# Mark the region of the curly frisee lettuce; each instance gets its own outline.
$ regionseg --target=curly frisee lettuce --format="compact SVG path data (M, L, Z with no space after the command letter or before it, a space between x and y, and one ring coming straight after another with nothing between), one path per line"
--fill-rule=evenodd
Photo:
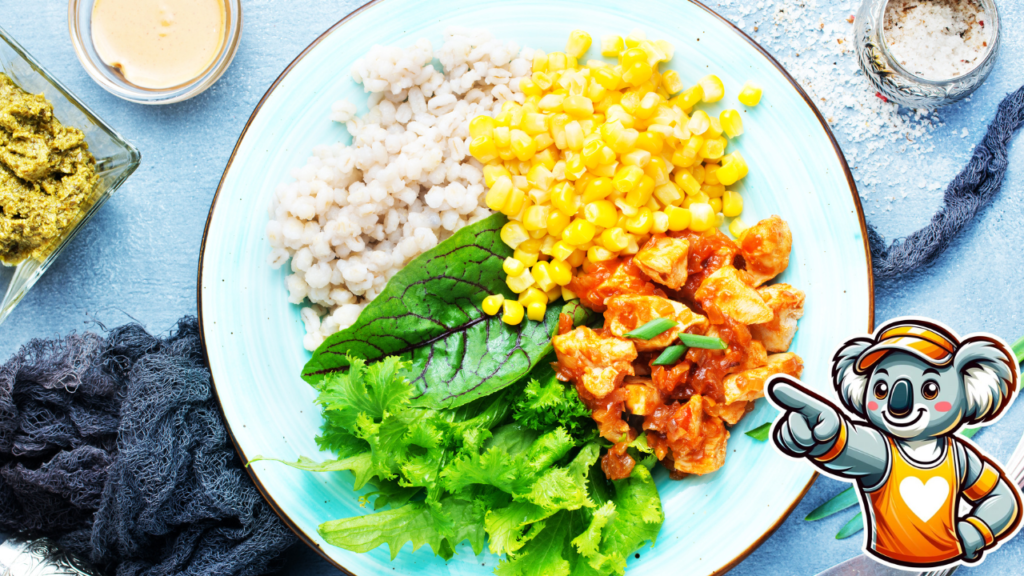
M660 501L648 468L638 465L630 478L608 483L597 464L600 450L592 420L574 392L556 380L548 362L541 362L527 377L505 388L460 407L436 410L413 404L417 389L404 377L409 364L392 355L370 365L358 358L348 357L349 370L330 373L314 384L325 421L317 444L339 455L334 461L318 462L305 458L287 464L311 472L352 472L355 490L372 485L375 513L325 522L318 530L326 542L356 552L366 552L387 543L393 558L408 541L414 550L426 544L440 557L451 559L458 545L467 541L477 555L487 545L492 553L505 555L495 572L501 576L603 574L623 574L627 557L648 541L654 542L664 519Z

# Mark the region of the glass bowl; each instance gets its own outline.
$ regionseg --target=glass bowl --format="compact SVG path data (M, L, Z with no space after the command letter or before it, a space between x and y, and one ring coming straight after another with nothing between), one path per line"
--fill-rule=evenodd
M53 106L55 116L62 124L82 130L90 151L97 161L96 172L98 181L90 197L83 203L77 218L51 246L43 260L29 258L14 266L0 265L0 324L8 316L15 306L57 258L80 229L139 166L141 155L135 147L127 142L52 76L11 37L0 27L0 70L26 92L44 95Z
M151 105L169 104L189 99L205 91L221 77L230 65L237 51L242 31L242 13L241 0L224 0L226 19L225 35L219 55L203 73L188 83L165 89L152 89L142 88L126 81L119 71L105 64L98 54L92 41L91 20L95 0L70 0L68 10L69 31L76 54L88 74L102 87L116 96L135 103Z
M884 37L884 17L889 0L865 0L856 14L854 35L859 65L880 94L904 106L915 108L934 108L946 105L967 97L983 83L994 67L1000 41L1000 25L998 11L994 0L977 0L987 13L988 24L992 27L987 51L976 66L964 74L953 78L933 80L923 78L912 73L902 67L891 53Z

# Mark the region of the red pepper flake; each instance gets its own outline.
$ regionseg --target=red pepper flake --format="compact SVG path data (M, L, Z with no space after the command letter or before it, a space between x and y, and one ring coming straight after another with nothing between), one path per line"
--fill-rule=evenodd
M851 15L846 18L846 20L847 22L852 24L854 22L855 18L855 16L851 14Z
M885 102L888 103L888 98L880 93L881 92L876 92L875 96L879 98Z
M979 23L981 27L984 27L984 22L983 20L979 20Z

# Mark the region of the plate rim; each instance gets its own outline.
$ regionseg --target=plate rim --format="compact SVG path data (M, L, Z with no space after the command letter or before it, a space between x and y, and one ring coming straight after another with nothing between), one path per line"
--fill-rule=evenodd
M843 170L859 221L864 248L867 272L868 316L867 333L874 332L875 319L873 266L867 225L862 205L853 174L829 125L808 94L776 58L745 32L729 20L698 0L686 0L724 24L768 60L806 103L822 127ZM203 310L203 276L205 251L213 216L229 170L250 127L271 95L298 63L328 37L365 10L386 1L372 0L351 12L327 29L298 54L278 76L258 102L242 130L226 164L210 207L202 237L197 274L197 305L200 339L206 366L210 365L209 349L206 343ZM239 445L224 412L224 405L211 370L210 381L224 425L233 446L250 478L263 498L282 521L299 539L334 567L349 576L358 576L329 555L291 519L265 487L249 464L250 460ZM744 560L781 526L805 496L820 474L815 471L803 488L773 524L758 538L729 562L714 570L712 574L724 574Z

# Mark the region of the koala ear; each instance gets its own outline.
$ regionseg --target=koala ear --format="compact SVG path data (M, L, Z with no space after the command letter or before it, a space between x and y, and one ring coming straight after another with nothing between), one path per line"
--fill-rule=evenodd
M852 412L862 417L866 417L864 405L868 376L856 373L855 366L857 358L875 342L869 338L855 338L846 342L836 353L833 358L832 373L833 384L844 406Z
M954 358L954 366L960 376L964 388L966 405L964 412L964 421L969 424L978 424L995 420L1009 403L1017 388L1018 372L1014 355L1002 342L985 336L971 336L963 341Z

